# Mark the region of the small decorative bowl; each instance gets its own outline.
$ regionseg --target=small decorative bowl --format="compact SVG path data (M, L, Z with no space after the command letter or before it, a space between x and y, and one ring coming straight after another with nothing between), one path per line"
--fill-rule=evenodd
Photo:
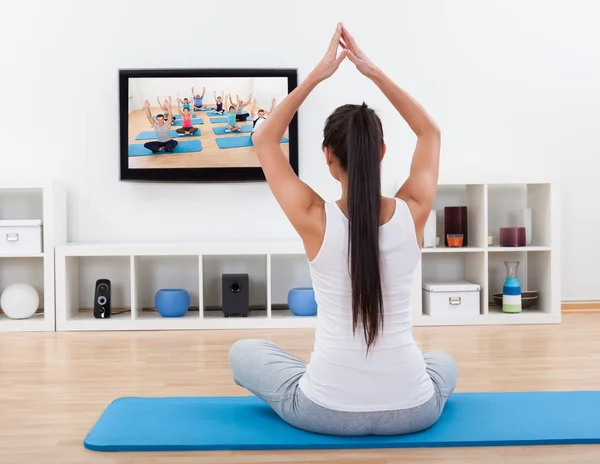
M292 313L296 316L315 316L318 310L318 306L315 297L314 289L310 287L297 287L290 290L288 294L288 305Z
M190 297L188 292L184 289L179 289L170 288L166 289L162 289L157 292L155 296L155 306L158 313L163 317L181 317L188 311L190 303Z
M538 298L538 291L525 291L521 293L522 309L525 310L530 309ZM503 293L496 293L492 295L494 301L497 305L502 306L503 297Z

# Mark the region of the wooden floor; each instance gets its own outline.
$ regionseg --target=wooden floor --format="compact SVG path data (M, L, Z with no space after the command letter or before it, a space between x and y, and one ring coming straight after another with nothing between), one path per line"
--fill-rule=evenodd
M267 337L307 360L312 344L313 330L231 331L91 333L0 334L0 463L72 463L83 464L106 463L203 463L273 463L277 462L378 464L391 463L600 463L600 446L464 448L398 450L368 450L289 452L261 452L133 453L104 454L84 450L82 441L105 407L114 399L121 396L238 395L247 393L233 384L227 361L227 349L236 339L248 337ZM444 349L454 356L459 366L458 391L520 391L600 389L600 313L565 314L563 325L536 326L450 327L415 328L415 335L422 349Z
M210 118L205 111L193 113L203 119L204 123L195 125L200 130L201 136L177 136L176 141L181 142L200 140L203 149L199 152L178 154L162 153L156 155L129 157L129 168L135 168L151 169L158 168L191 168L214 167L260 167L254 146L224 149L219 148L216 142L217 137L249 136L249 133L230 133L217 136L212 129L216 127L224 127L226 123L211 123ZM154 130L149 123L143 109L132 111L129 117L129 144L143 144L151 140L135 140L141 132ZM289 158L289 143L282 143L281 147L285 156ZM150 108L153 116L163 112L159 107L155 106ZM173 114L178 114L176 102L174 101ZM251 104L244 109L250 114ZM172 130L176 130L182 126L172 126ZM239 125L252 124L252 122L243 122ZM287 130L284 137L290 137Z

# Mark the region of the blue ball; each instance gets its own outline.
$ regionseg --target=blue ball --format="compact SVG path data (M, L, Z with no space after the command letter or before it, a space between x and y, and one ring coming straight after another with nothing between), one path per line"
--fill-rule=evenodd
M161 289L156 293L155 300L155 306L159 314L164 317L181 317L188 311L190 304L190 300L189 293L184 289Z
M288 294L288 305L292 313L297 316L316 316L318 308L313 288L307 287L299 287L297 288L292 288Z

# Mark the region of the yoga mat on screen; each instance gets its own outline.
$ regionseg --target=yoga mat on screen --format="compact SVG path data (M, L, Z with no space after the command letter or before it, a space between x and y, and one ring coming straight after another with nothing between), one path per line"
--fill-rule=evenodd
M217 112L213 111L207 111L206 114L207 116L211 117L218 117L222 116L222 113Z
M156 140L156 135L155 131L142 131L136 138L136 140ZM198 131L193 135L182 135L178 134L175 130L171 130L170 135L174 138L194 137L201 136L201 132L199 128Z
M202 118L192 118L192 125L199 125L204 124L204 122ZM172 123L172 125L173 127L177 126L181 126L183 125L183 121L182 119L178 119Z
M166 155L189 153L202 151L202 145L199 140L183 141L178 141L178 145L174 149L173 153L162 151L157 152L156 155ZM128 153L129 157L142 156L149 156L154 155L151 150L144 147L144 144L130 144Z
M209 119L211 123L225 123L227 122L227 118L225 117L211 117ZM238 123L241 122L245 122L252 121L252 120L251 116L249 116L243 121L237 121Z
M581 444L600 444L600 391L567 392L479 393L456 393L450 397L440 418L432 427L421 432L406 435L350 437L330 436L306 432L289 425L276 415L269 406L256 397L210 397L122 398L116 400L108 406L84 440L84 445L87 449L99 451L138 451L326 449L395 448L412 448Z
M222 149L233 148L245 147L250 146L254 146L250 136L240 136L237 137L216 138L217 146ZM286 137L282 137L281 143L286 143L290 141Z
M232 134L247 133L251 133L253 128L253 124L242 124L241 127L242 127L241 131L235 132L226 132L227 128L226 126L213 127L212 129L214 133L214 134L219 135Z
M172 114L172 118L173 117L176 119L182 119L182 116L179 114ZM192 114L192 119L195 119L201 117L197 115L195 115L197 114ZM154 116L153 119L156 119L156 116Z

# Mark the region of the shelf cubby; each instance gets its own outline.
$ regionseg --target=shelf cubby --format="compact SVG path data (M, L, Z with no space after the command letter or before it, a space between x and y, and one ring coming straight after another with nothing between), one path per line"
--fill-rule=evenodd
M287 299L289 290L296 287L311 287L312 285L309 266L307 260L306 255L302 254L296 255L271 255L271 302L274 307L278 307L287 306Z
M43 189L41 186L36 188L26 186L22 188L9 187L5 189L0 187L0 220L17 220L40 219L43 217L43 208L44 204L43 195Z
M28 327L33 330L43 324L44 320L44 304L45 300L44 287L44 262L43 257L2 257L0 260L0 295L8 286L18 283L26 283L32 285L37 292L40 300L36 313L28 319L14 320L5 315L0 307L0 325L20 325L24 329Z
M62 317L57 317L57 328L64 327L66 323L71 323L76 327L90 323L109 326L114 325L115 321L132 320L131 306L132 300L131 283L131 258L127 256L108 256L70 256L60 263L58 267L59 273L64 265L65 287L64 293L57 294L57 303L64 306L65 311L59 313ZM96 319L93 314L94 298L96 282L100 279L110 279L110 295L111 317L104 319Z
M435 202L433 208L436 212L436 229L439 240L439 246L435 248L428 248L426 252L432 253L448 251L455 252L464 252L474 248L477 249L482 249L487 242L485 224L486 189L484 185L442 185L438 186ZM444 208L452 206L467 206L467 221L468 243L466 247L449 248L445 247L444 212Z
M551 299L552 295L551 278L552 272L551 251L516 251L504 253L498 252L491 254L489 260L489 286L488 299L491 315L502 315L506 317L518 317L524 313L535 315L542 313L547 315L552 313ZM517 276L521 285L522 292L531 291L538 291L538 297L534 304L528 309L524 309L523 313L511 314L503 313L500 306L494 303L493 294L502 292L504 281L506 277L506 268L504 262L515 262L519 262Z
M525 208L531 209L532 226L531 235L531 242L527 247L534 249L550 250L552 228L551 219L552 198L551 184L490 184L488 188L488 235L492 236L494 240L493 245L494 249L499 248L503 249L506 247L499 247L499 233L501 227L517 227L524 226L521 216L521 210Z
M268 254L235 255L216 255L206 254L202 256L203 296L203 319L225 319L222 310L222 274L248 274L249 282L249 303L251 311L247 317L265 319L269 317L267 278Z
M155 296L160 289L173 288L185 289L190 297L190 310L182 317L191 318L200 318L200 288L201 284L200 275L200 261L198 256L192 255L178 255L174 256L166 255L152 256L131 256L131 274L132 290L131 303L133 319L142 319L149 320L163 317L156 311L155 302Z
M449 253L441 255L425 254L422 259L422 283L433 282L445 282L449 283L465 281L480 285L480 315L487 315L486 297L487 293L486 256L484 252L473 252L471 253ZM423 316L429 317L429 315L423 314Z
M300 287L312 287L309 265L305 253L277 255L279 254L270 255L270 295L271 317L276 318L293 318L295 317L288 307L288 294L290 289ZM315 316L303 316L307 319Z

